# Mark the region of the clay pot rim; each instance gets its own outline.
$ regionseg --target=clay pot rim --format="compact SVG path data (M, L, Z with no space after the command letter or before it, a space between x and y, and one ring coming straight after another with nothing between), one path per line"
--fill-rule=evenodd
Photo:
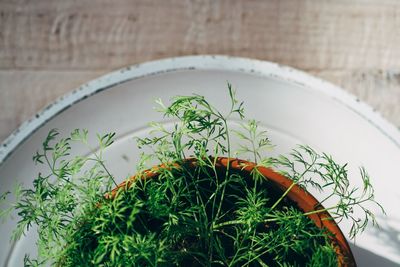
M320 213L309 215L307 216L320 228L325 227L333 236L332 240L339 248L335 250L338 258L338 267L357 266L353 255L349 245L343 233L330 214L326 211ZM279 173L271 168L267 168L262 166L258 166L252 162L236 158L218 157L212 159L217 168L227 168L229 163L229 168L238 171L246 172L248 176L256 166L259 172L267 179L282 190L286 190L293 182L292 180ZM314 196L304 189L297 185L294 185L287 195L287 197L296 203L299 209L303 210L305 212L314 211L318 208L324 208ZM132 182L136 179L137 175L134 175L120 184L111 191L111 195L106 195L106 197L114 197L117 192L122 188L129 187ZM146 179L153 178L158 176L157 169L166 167L165 163L154 167L144 172L140 177ZM194 158L189 158L184 161L194 166L198 160Z

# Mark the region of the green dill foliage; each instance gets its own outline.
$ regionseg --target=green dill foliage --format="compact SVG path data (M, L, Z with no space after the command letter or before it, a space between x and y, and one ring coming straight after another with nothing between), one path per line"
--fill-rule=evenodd
M42 145L42 149L36 152L33 159L36 164L46 164L49 173L39 173L37 177L33 182L33 188L24 189L20 185L16 193L17 201L13 207L17 212L20 219L13 234L13 239L19 239L23 233L33 225L37 225L39 234L38 247L38 259L32 260L25 258L25 264L34 266L49 262L54 263L60 261L68 247L76 244L69 244L68 239L76 234L76 229L85 223L85 216L91 212L98 202L104 198L104 192L110 191L114 183L113 178L104 167L101 156L104 149L112 144L113 133L98 137L99 141L99 152L90 157L78 156L70 156L72 142L87 146L92 149L88 143L86 130L74 130L69 137L57 139L59 135L58 130L52 129Z
M202 96L198 95L174 97L170 105L165 105L161 100L157 101L161 113L177 122L169 129L160 124L152 123L154 130L145 138L137 138L138 148L150 148L151 153L142 153L136 178L113 190L116 186L114 178L106 167L102 157L104 150L113 143L115 134L98 135L99 151L90 156L74 156L71 152L71 143L78 143L93 150L88 141L88 133L84 130L74 130L68 138L59 138L57 130L50 131L41 149L33 158L36 163L47 165L49 172L38 176L34 181L32 189L18 188L18 200L14 206L20 218L14 236L18 238L33 225L37 225L39 234L37 259L24 258L26 266L37 266L49 263L56 266L329 266L338 266L334 243L328 230L318 228L306 215L329 211L337 221L348 219L354 221L349 237L354 237L365 229L370 222L376 223L374 216L363 204L370 202L376 203L367 172L361 168L362 189L352 188L347 177L346 165L339 165L328 155L318 153L306 146L300 146L289 155L273 158L264 156L272 146L265 132L257 130L257 121L250 120L245 124L243 103L236 100L234 91L229 83L228 88L231 106L227 112L222 113ZM321 204L328 202L335 204L306 213L301 210L286 196L295 184L305 188L315 188L327 193ZM258 167L272 167L291 179L293 183L284 193L278 190L258 171ZM228 168L217 167L217 157L240 157L246 157L257 164L250 174L231 169L228 161ZM229 128L230 119L243 119L242 131L234 131ZM240 139L239 149L232 152L232 134ZM363 218L355 217L357 208L363 212ZM157 162L158 167L147 166L146 162Z

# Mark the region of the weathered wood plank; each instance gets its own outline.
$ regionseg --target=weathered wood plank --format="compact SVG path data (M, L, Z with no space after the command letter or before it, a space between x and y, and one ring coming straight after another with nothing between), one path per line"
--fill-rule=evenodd
M400 2L392 0L356 0L352 1L344 0L333 1L323 0L272 0L268 1L254 0L214 0L192 1L170 0L82 0L78 1L44 0L30 1L26 0L14 1L0 2L0 69L99 70L110 69L158 58L191 54L227 54L269 60L307 70L334 70L376 68L400 68Z
M57 98L76 88L83 83L100 75L102 72L66 72L36 71L0 71L0 143L15 129L24 121L33 116L35 113L49 104Z
M310 73L329 81L343 88L347 91L357 96L361 100L372 106L375 110L383 115L388 121L392 123L400 129L400 70L390 70L386 71L378 70L358 70L349 72L341 71L320 71Z
M335 1L323 0L246 0L187 0L95 0L66 1L58 0L2 0L0 4L0 140L4 139L18 125L54 99L82 83L110 70L135 63L166 57L194 54L225 54L269 60L306 70L345 88L370 104L396 125L400 126L400 42L400 2L396 0L339 0Z

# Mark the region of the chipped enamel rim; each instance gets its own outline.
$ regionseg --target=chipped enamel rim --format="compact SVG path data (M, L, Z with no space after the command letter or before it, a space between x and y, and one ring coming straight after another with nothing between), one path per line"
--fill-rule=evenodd
M112 72L89 82L60 98L39 112L33 117L25 122L18 128L1 144L0 151L0 167L15 150L19 146L48 121L73 105L97 93L114 87L119 84L132 80L170 72L174 72L184 70L214 70L237 71L254 75L277 78L301 85L323 93L355 112L367 121L381 132L388 138L400 149L400 131L364 102L360 101L357 97L330 83L312 76L304 72L285 66L274 63L252 59L215 55L206 55L204 56L188 56L164 59L131 66Z

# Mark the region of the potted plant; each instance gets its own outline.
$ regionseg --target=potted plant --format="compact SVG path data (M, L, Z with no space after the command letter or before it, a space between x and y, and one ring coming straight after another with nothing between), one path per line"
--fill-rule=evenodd
M38 226L38 255L36 259L25 258L25 264L37 266L50 263L56 266L356 266L355 262L345 238L335 222L345 218L353 221L350 235L352 239L367 227L369 222L376 223L374 215L363 205L368 202L376 203L367 172L361 167L362 191L350 186L345 165L338 164L328 154L320 154L307 146L299 146L288 155L275 158L263 155L272 147L266 133L258 130L256 120L245 122L243 104L238 102L232 89L228 83L231 106L225 114L218 110L201 95L175 97L167 107L160 100L156 101L164 115L177 120L171 129L152 122L153 130L147 138L137 138L138 148L144 149L137 167L136 175L118 185L108 170L101 154L113 143L114 134L98 135L99 151L89 156L71 156L71 144L78 143L92 149L86 130L74 130L68 138L59 138L56 130L50 131L40 151L34 156L34 162L48 165L49 174L39 174L33 184L33 189L20 187L15 191L19 199L9 210L16 210L20 219L13 237L17 239L34 223ZM227 123L232 117L243 119L242 131L232 131ZM317 200L309 193L309 189L326 192L324 199ZM362 209L364 218L354 216L356 209Z

